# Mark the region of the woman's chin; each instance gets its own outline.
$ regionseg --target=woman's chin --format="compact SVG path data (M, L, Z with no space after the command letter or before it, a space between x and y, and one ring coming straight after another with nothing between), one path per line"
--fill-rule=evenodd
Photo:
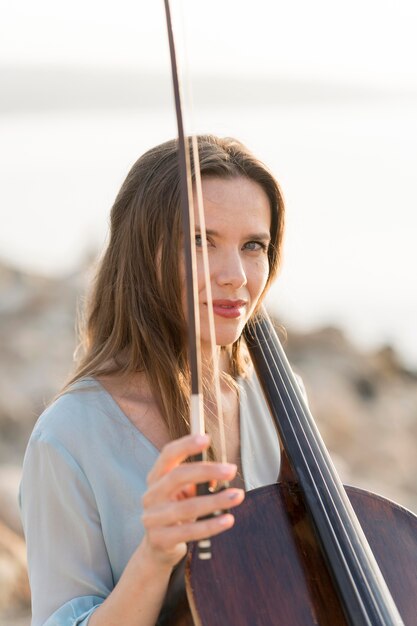
M216 334L216 346L225 346L230 345L237 341L242 333L245 323L241 322L233 326L229 324L229 328L226 328L222 325L216 324L215 330ZM210 345L210 338L208 333L205 333L202 328L201 337L201 342Z

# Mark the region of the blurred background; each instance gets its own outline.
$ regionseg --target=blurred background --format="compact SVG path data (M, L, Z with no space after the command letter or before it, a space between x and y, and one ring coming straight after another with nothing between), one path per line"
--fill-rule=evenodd
M287 203L287 233L281 274L268 299L269 309L288 332L286 344L290 358L305 381L312 409L344 481L378 492L417 512L417 318L416 275L417 193L415 179L417 152L417 38L417 6L413 1L359 0L339 4L329 0L282 2L234 0L172 1L186 104L187 131L237 136L270 166L281 183ZM92 265L106 239L109 209L129 168L145 149L176 135L163 2L119 0L115 3L75 0L68 6L47 0L0 0L0 319L0 611L0 624L27 624L29 597L16 496L25 445L41 408L61 386L71 368L75 339L75 316L88 283Z

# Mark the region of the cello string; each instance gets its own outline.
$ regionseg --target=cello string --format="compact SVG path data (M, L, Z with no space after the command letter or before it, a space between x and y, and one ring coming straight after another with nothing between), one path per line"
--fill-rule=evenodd
M309 439L305 431L304 424L308 427L310 434L320 453L321 458L329 470L328 462L331 462L330 456L325 453L325 449L323 445L319 446L319 437L322 443L321 437L317 430L312 428L310 421L308 418L308 413L305 408L301 399L300 392L297 382L293 382L292 377L289 375L288 368L281 357L277 354L281 368L277 364L274 354L266 341L266 336L262 328L259 328L260 333L262 333L265 342L268 347L271 359L273 362L290 401L300 428L305 438L306 442L317 465L317 469L322 473L320 465L314 450L311 445L311 439ZM335 487L337 488L340 481L336 480L333 472L330 473ZM286 382L287 380L292 392L292 396L290 395ZM299 418L299 411L303 414L304 422ZM294 396L299 409L297 410L293 400ZM282 372L283 370L287 375L285 382ZM265 354L261 343L261 351ZM292 422L289 420L290 424L292 428ZM287 418L289 416L287 411Z
M353 513L353 516L348 516L349 521L352 525L354 529L354 536L362 550L362 554L366 560L366 566L372 573L377 586L369 584L371 582L367 576L363 577L369 593L372 598L373 606L373 610L379 612L379 619L384 619L381 615L381 609L390 622L384 620L384 624L394 624L400 626L404 626L400 615L377 562L360 525L352 506L342 485L341 486L341 492L337 493L344 503L348 505L346 508ZM304 409L303 405L304 400L299 393L299 389L285 354L280 346L278 340L278 357L295 396L298 401L307 420L307 425L312 432L313 439L317 434L316 446L319 442L321 447L320 454L324 457L324 461L329 461L335 473L338 482L341 482L332 463L330 455L327 452L316 425L308 409ZM269 344L266 344L270 351L272 359L276 367L276 363ZM342 522L342 531L346 532L346 528ZM357 559L356 550L352 555ZM279 352L282 352L283 358L279 357ZM351 546L352 544L349 535L348 540ZM377 595L382 602L376 600ZM296 412L296 416L299 422L300 420ZM261 326L260 330L265 337ZM260 347L263 352L262 347L260 343ZM278 374L282 377L278 370Z
M282 370L278 367L271 349L269 348L272 360L279 374L284 387L290 400L299 424L319 470L322 474L317 456L311 446L302 421L301 420L288 391L285 381L280 371L283 371L287 374L286 378L300 410L303 415L304 421L317 448L320 456L330 475L331 480L339 495L343 497L343 504L347 505L346 510L347 513L353 512L353 521L357 522L357 518L349 501L331 458L325 446L318 429L311 417L309 411L305 406L298 386L294 378L289 363L286 364L282 358L278 356ZM260 329L266 341L266 337L261 327ZM365 539L366 545L368 545L366 538Z
M262 343L265 343L268 349L270 356L270 361L274 362L275 369L279 377L286 392L293 409L301 431L305 440L305 445L309 448L319 471L322 476L324 482L324 477L320 466L310 441L307 436L302 422L296 410L293 400L290 395L286 384L280 369L277 364L273 353L266 340L266 336L261 326L258 330L266 342L259 342L259 345L262 352L265 356L265 350ZM306 468L314 482L304 449L301 445L297 437L295 428L293 422L290 418L290 415L284 402L282 401L284 410L288 419L288 423L294 436L294 440L297 442L298 448L303 459ZM264 358L277 393L281 397L280 393L267 358ZM292 392L297 396L291 381L290 382ZM302 411L304 412L301 402L299 404ZM280 358L280 362L283 368L284 366Z
M353 591L361 607L363 616L366 616L365 611L360 593L346 561L346 559L338 537L329 518L327 510L322 500L322 496L318 490L310 469L299 441L296 435L295 440L297 443L300 453L303 458L305 468L311 477L316 496L319 501L322 513L326 520L327 527L330 532L334 545L338 552L340 560L348 577ZM287 420L294 435L295 433L294 427L290 419ZM271 354L272 361L276 364L273 354L267 342L267 346ZM286 387L280 371L278 370L278 376L280 377L284 387ZM284 403L283 402L284 411L289 419L289 414ZM358 558L352 547L351 552L356 559ZM259 332L266 338L262 328L259 328ZM300 427L305 437L305 431L300 423ZM273 380L278 394L280 394L274 379ZM267 358L266 360L267 366L270 372L271 372ZM260 342L261 351L265 354L262 346L262 342ZM310 444L307 439L307 444L313 454ZM365 577L365 583L369 589L368 582ZM350 544L350 538L346 535L347 540ZM289 396L287 388L286 390L288 396ZM333 499L330 493L329 497ZM290 397L290 402L293 403ZM335 508L334 501L333 508ZM298 416L295 417L299 420ZM321 472L320 468L317 469ZM342 527L343 530L347 530Z
M397 610L394 602L368 543L358 522L357 521L359 540L362 548L371 568L373 574L377 579L383 593L385 603L390 605L390 609L396 621L395 623L403 624ZM363 580L368 590L369 595L373 597L374 609L380 613L380 608L378 603L375 599L374 589L364 571L357 554L352 544L350 535L335 505L333 497L329 490L327 482L323 480L335 512L340 521L341 529L351 547L351 552L356 562L358 567L361 571ZM318 489L306 460L305 455L296 436L294 437L303 458L305 467L311 477L314 486L316 490L316 494L321 505L322 512L328 521L328 526L331 531L343 562L355 590L357 593L357 586L351 575L339 540L335 534L321 495ZM278 367L271 349L267 341L263 328L259 326L259 331L266 342L259 342L260 349L264 355L265 352L262 346L266 344L281 381L294 410L296 418L298 422L307 444L312 454L318 470L322 474L317 458L312 448L288 390L287 386L279 367ZM287 374L286 378L303 414L316 445L318 445L316 434L318 434L324 449L325 448L318 430L312 428L299 394L299 389L294 387L294 382L290 374L291 370L289 364L287 366L279 354L277 355L283 371ZM332 462L328 454L323 455L323 450L318 449L329 472L328 461ZM295 431L284 402L283 404L284 410L287 416L289 424L295 436ZM330 481L333 481L338 492L338 486L334 479L330 471ZM271 377L277 392L280 396L280 393L273 377ZM271 373L268 359L264 359L270 373ZM357 520L356 515L353 511L354 520L349 521ZM347 497L342 485L342 493ZM349 509L352 507L349 500ZM360 594L356 595L360 600ZM348 514L348 510L344 511Z
M347 518L354 532L354 537L359 544L361 550L363 555L367 560L366 566L371 569L374 579L377 583L377 588L379 592L379 596L385 603L385 607L389 610L390 616L396 624L403 624L397 608L373 553L349 499L337 473L336 469L324 443L319 431L304 399L301 395L290 365L282 348L280 348L283 358L279 357L281 363L282 369L286 374L294 395L303 413L308 428L313 438L333 483L336 489L337 496L341 499ZM342 527L346 534L346 527L342 521ZM297 412L295 410L297 418L300 422ZM318 463L317 459L314 460Z

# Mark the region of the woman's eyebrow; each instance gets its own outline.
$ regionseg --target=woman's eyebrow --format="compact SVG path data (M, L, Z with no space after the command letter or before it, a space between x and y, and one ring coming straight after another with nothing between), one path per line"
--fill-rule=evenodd
M254 233L247 235L247 237L248 239L271 240L271 236L269 232L267 231L265 232Z

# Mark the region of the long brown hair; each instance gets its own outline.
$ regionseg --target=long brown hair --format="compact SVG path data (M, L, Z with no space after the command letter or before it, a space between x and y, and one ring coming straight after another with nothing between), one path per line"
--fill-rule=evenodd
M176 438L188 433L189 370L185 337L186 322L182 309L179 264L181 233L180 188L178 166L177 141L172 140L151 149L138 159L131 169L117 196L111 212L110 240L98 268L94 284L87 307L81 345L83 353L73 377L66 387L83 377L106 375L118 372L128 375L138 371L144 372L172 438ZM276 275L279 265L284 222L284 203L278 183L263 163L256 159L247 148L235 139L205 135L198 138L201 175L220 178L246 177L259 184L267 194L271 209L271 241L268 252L269 264L269 275L264 294ZM232 377L244 376L248 367L240 339L230 348Z

